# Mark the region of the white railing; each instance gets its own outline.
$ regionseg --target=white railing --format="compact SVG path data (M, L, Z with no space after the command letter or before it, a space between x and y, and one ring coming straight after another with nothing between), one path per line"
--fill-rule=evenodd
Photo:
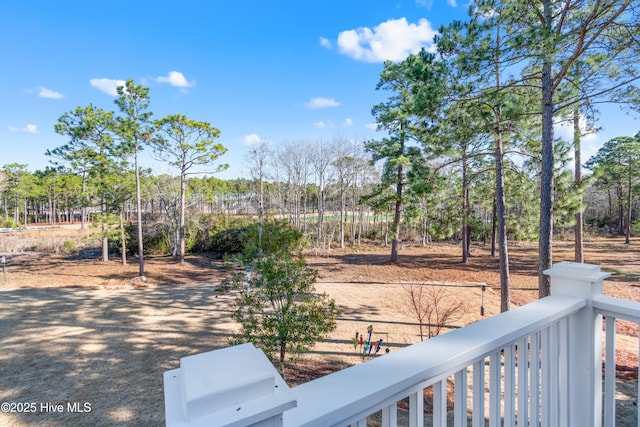
M640 323L640 303L602 296L602 282L609 275L600 272L599 266L564 262L545 272L551 276L552 295L524 306L301 385L290 390L270 365L264 364L264 355L248 344L181 359L181 368L165 372L165 410L167 426L366 426L368 422L389 427L399 425L398 414L407 417L409 426L434 425L475 426L557 426L590 427L615 425L615 317ZM607 318L604 412L602 402L602 316ZM424 391L431 395L432 409L425 420Z
M600 295L593 298L593 306L596 312L605 316L606 322L605 367L604 384L605 388L604 397L604 424L607 426L615 425L616 369L616 320L621 319L640 324L640 310L637 302L625 300ZM636 406L640 395L640 381L638 381L638 387L636 397ZM637 425L640 426L640 412L637 421ZM640 367L640 348L638 363Z

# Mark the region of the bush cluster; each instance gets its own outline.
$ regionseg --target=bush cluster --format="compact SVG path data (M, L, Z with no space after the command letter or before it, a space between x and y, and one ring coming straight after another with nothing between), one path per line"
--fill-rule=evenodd
M185 226L185 253L214 253L222 255L231 255L243 252L249 227L256 222L252 218L207 214L202 214L190 217ZM172 255L177 248L177 233L175 228L160 217L146 214L143 218L143 242L145 255ZM125 228L127 243L127 253L132 254L137 252L138 241L137 236L137 227L135 223L128 223ZM110 241L114 251L119 252L121 245L121 236L117 235Z

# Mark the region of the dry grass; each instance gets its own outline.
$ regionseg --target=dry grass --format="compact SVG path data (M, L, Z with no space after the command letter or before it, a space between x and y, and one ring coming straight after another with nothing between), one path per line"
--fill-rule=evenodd
M0 289L0 402L91 402L92 412L79 414L66 413L0 414L0 426L133 425L164 425L162 372L178 367L181 357L222 347L235 327L229 316L229 297L215 296L215 284L224 274L219 262L211 258L191 256L184 268L168 258L149 258L147 265L148 284L136 282L137 264L122 266L116 261L105 263L86 257L22 253L10 254L8 284ZM355 332L365 333L368 325L373 325L375 338L383 338L391 352L418 341L416 321L406 311L402 283L414 282L441 285L465 299L469 306L466 317L448 328L454 328L479 319L480 281L492 286L484 295L488 316L499 312L497 261L488 255L486 248L475 246L470 264L460 265L457 246L435 245L429 248L403 248L399 265L388 265L386 248L337 251L329 257L313 257L308 261L321 272L317 289L329 293L345 311L336 330L286 373L293 385L365 360L351 343ZM637 243L627 247L614 239L588 242L588 261L602 264L604 270L616 272L605 288L609 294L640 300L636 278L640 271ZM511 249L514 300L522 303L536 297L535 245L518 245ZM571 249L569 245L558 245L555 259L567 259ZM628 346L637 349L637 338L630 338ZM638 329L624 330L632 334Z

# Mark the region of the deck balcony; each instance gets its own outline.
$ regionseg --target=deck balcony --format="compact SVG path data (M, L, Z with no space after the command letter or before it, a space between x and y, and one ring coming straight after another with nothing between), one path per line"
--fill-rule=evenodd
M439 336L292 388L288 387L259 350L248 344L183 358L179 369L164 372L166 426L279 426L290 427L313 426L448 426L559 426L582 427L612 426L616 425L615 326L617 318L640 323L640 303L602 295L603 282L609 275L595 265L561 262L545 272L551 277L551 296ZM429 393L432 409L425 415L424 402L425 390Z

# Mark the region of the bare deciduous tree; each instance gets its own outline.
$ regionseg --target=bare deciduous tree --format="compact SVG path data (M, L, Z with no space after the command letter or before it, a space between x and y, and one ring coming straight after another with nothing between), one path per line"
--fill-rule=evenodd
M313 148L311 159L312 164L316 181L317 193L317 212L318 210L316 237L316 251L325 251L325 246L324 242L325 238L325 225L324 221L325 209L326 189L332 170L331 166L334 159L334 153L338 144L329 145L320 140Z
M297 229L306 231L306 186L312 173L311 155L312 147L308 141L297 141L293 142L288 142L282 145L277 155L277 160L279 165L283 170L284 177L291 193L293 197L292 206L293 216L291 221Z
M250 151L246 154L245 158L253 184L257 186L256 191L258 220L259 224L258 229L258 240L261 244L262 238L262 234L264 222L264 211L265 203L264 188L265 180L269 179L268 161L273 155L269 141L259 140L251 145Z
M438 285L416 284L402 285L407 297L407 308L410 314L417 320L419 328L420 340L424 340L424 329L427 328L427 338L431 338L439 335L442 329L450 323L461 319L466 312L466 306L463 302L449 294L444 286Z

